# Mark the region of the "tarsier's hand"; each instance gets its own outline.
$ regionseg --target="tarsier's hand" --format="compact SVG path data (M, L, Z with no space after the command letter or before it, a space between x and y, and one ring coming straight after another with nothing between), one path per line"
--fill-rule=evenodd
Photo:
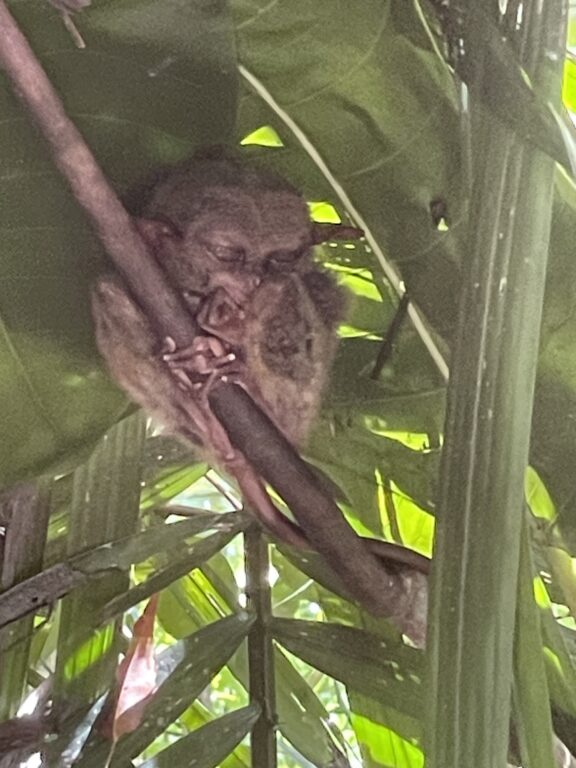
M232 379L240 381L239 375L244 371L244 356L241 349L245 335L245 312L223 288L217 288L199 302L194 317L196 324L200 331L189 347L178 350L169 338L162 358L181 382L185 383L188 389L205 392L217 379Z
M162 359L178 379L183 387L190 390L199 389L204 382L205 376L214 377L217 373L221 376L235 372L238 367L238 361L237 356L229 345L225 345L218 337L210 335L198 335L188 347L177 348L172 338L166 338L162 353Z
M208 334L225 342L232 348L241 347L245 339L246 327L246 303L250 301L251 295L246 296L239 304L224 287L217 287L203 301L196 316L196 320L199 327Z

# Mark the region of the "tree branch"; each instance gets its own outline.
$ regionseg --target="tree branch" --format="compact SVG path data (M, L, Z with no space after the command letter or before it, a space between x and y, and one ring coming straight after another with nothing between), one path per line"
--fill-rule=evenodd
M95 160L79 132L67 116L56 92L10 13L4 1L0 0L0 62L9 76L16 92L49 144L54 161L68 182L76 199L88 215L106 251L128 284L133 295L161 338L170 336L179 348L188 346L194 338L196 325L177 293L172 289ZM236 385L220 382L209 395L210 404L234 445L287 502L310 541L344 579L351 594L374 612L389 615L397 615L399 603L407 599L403 581L394 568L388 571L347 524L334 502L321 490L305 465L288 442L258 408L246 392Z

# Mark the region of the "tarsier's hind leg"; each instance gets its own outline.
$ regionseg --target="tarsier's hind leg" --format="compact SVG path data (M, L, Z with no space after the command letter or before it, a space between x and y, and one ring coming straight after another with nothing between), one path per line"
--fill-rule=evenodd
M120 278L113 274L106 274L99 278L92 290L92 306L96 327L96 337L99 349L101 349L109 365L113 365L121 353L127 353L130 358L144 359L152 356L157 343L149 323L143 314L132 300Z
M106 362L112 376L133 399L155 417L171 432L178 432L196 443L201 443L200 436L203 431L203 425L199 423L197 433L190 428L189 418L183 418L182 414L190 411L190 397L179 388L177 379L163 361L160 352L160 344L149 322L131 298L119 277L115 275L105 275L98 280L92 292L92 306L96 329L97 345Z
M218 465L233 460L235 455L225 432L209 408L205 389L183 386L178 376L179 370L168 365L160 349L161 345L148 320L131 298L119 277L111 274L100 278L93 291L92 300L97 343L112 375L131 397L154 417L171 433L181 435L189 441L206 449Z

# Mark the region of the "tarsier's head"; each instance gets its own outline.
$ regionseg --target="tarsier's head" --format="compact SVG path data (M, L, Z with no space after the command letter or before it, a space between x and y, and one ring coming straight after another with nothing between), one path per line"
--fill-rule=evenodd
M143 207L139 226L163 266L186 292L204 294L217 287L224 287L232 297L241 302L266 278L310 270L312 246L327 239L320 226L311 221L306 203L298 191L282 178L266 170L246 165L229 157L218 159L195 159L172 170L154 184Z

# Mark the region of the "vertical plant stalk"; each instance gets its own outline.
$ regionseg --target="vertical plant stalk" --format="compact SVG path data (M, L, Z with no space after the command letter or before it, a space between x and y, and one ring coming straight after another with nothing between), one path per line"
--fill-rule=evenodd
M270 561L267 543L259 527L252 524L244 534L245 555L247 607L256 617L248 636L248 650L250 702L260 707L260 715L253 728L251 740L252 762L253 768L277 768L276 739L275 678L273 641L269 628L272 615L271 598L271 590L269 581Z
M441 481L435 565L433 571L429 620L428 721L426 725L427 768L493 768L506 765L513 666L513 644L520 540L523 514L523 481L527 463L553 194L554 162L522 141L484 109L482 95L487 75L484 8L491 9L497 4L484 2L478 6L468 2L463 42L473 69L470 93L474 177L471 195L468 246L464 259L460 317L452 364ZM541 86L553 60L562 63L565 26L564 1L550 0L545 4L530 0L524 3L524 24L520 49L520 62ZM559 69L546 90L549 100L557 101L560 94Z

